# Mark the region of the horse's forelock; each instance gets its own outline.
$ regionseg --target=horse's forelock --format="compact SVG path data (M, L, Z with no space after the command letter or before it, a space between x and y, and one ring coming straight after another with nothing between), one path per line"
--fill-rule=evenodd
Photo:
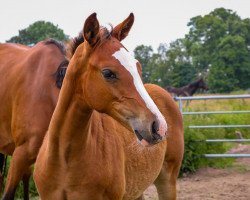
M68 46L67 55L68 59L71 59L75 52L78 46L84 42L84 38L82 30L81 32L79 32L78 36L77 36L70 40L69 44L68 42ZM102 43L105 39L109 39L112 35L113 30L113 26L110 24L108 24L110 28L110 31L107 26L101 26L100 29L100 42L98 44Z

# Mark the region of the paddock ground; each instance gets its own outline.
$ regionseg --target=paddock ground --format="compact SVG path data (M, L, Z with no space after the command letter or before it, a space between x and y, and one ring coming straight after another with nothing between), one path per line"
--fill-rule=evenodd
M194 174L185 176L184 178L178 179L178 184L177 188L178 192L178 200L250 200L250 158L240 158L242 159L237 159L233 166L229 168L224 169L204 168L199 170ZM145 200L157 200L158 198L154 186L151 186L145 193ZM250 153L250 146L246 145L239 145L230 151L233 153Z

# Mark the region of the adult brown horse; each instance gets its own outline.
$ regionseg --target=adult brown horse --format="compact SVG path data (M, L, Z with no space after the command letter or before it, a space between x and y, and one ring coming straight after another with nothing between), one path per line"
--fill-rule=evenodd
M176 182L183 155L183 137L182 118L178 108L170 95L163 89L155 85L149 85L143 86L141 78L138 72L141 70L140 65L128 52L120 42L128 35L134 21L133 13L110 32L100 27L95 12L86 19L83 30L84 42L79 45L70 61L63 83L58 102L54 112L46 135L35 164L34 178L41 200L68 199L76 200L81 199L91 200L106 199L114 200L142 198L142 193L151 183L155 183L161 199L176 199ZM168 139L164 140L167 134ZM136 142L136 135L139 142Z
M0 153L7 155L12 155L7 181L3 197L3 200L10 200L14 199L15 191L21 179L24 183L24 199L28 199L28 183L31 172L31 166L35 161L39 149L47 129L58 98L60 83L61 70L64 64L67 64L65 60L65 49L60 43L53 40L47 40L32 47L16 44L0 44L0 121Z

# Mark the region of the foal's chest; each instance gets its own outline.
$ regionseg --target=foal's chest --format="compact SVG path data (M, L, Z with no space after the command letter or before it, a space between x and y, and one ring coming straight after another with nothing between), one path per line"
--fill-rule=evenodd
M142 148L138 147L138 149L128 150L127 154L131 155L127 157L125 168L126 178L126 190L124 199L131 199L136 198L151 184L152 184L159 174L161 170L165 156L166 145L166 141L163 142L153 147L148 148Z

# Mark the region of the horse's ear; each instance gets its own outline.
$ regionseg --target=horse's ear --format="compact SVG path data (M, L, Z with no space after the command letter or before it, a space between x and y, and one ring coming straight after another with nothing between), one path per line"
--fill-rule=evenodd
M92 47L98 42L99 38L99 23L96 16L96 13L93 13L86 19L83 30L83 34L84 38Z
M130 13L130 14L123 22L119 24L113 29L112 36L116 38L120 41L122 41L128 34L134 22L134 17L133 13Z

